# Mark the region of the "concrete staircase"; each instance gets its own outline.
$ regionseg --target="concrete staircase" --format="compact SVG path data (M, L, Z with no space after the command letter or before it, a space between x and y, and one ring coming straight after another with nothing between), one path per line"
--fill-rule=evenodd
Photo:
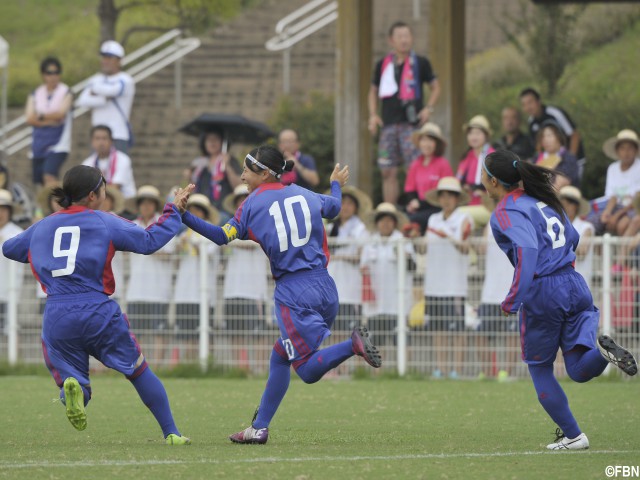
M174 67L168 67L138 84L132 117L136 143L131 152L137 185L155 184L165 193L173 185L183 182L181 173L199 153L196 139L176 132L179 127L202 112L238 113L268 123L282 95L282 54L267 51L263 45L274 33L274 26L282 17L304 4L307 0L263 0L256 6L202 38L202 46L182 60L183 84L182 108L176 110L174 100ZM332 24L294 47L291 54L291 95L303 99L310 90L332 93L334 89L334 59L336 27ZM416 39L416 52L429 53L427 42L428 0L420 0L420 19L413 20L413 0L374 0L374 47L377 58L387 51L386 37L389 24L401 18L412 26ZM467 1L467 52L473 54L503 42L503 36L492 20L507 9L514 13L518 4L509 0ZM79 164L90 152L88 137L90 122L89 115L85 115L74 122L73 150L64 168ZM30 184L30 163L23 152L9 162L15 179ZM233 150L241 156L247 149L237 145Z

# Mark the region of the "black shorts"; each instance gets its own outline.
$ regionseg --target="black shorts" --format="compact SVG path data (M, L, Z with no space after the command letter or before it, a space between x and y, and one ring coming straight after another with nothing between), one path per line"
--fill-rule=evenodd
M225 300L224 316L226 329L239 335L242 334L255 333L265 329L264 315L261 315L262 306L255 299L231 298Z
M200 320L200 305L191 303L177 303L176 306L176 326L175 326L177 338L182 339L189 339L194 340L199 336ZM210 306L209 313L209 328L211 329L213 325L214 312L214 308Z
M135 333L148 333L148 331L161 331L167 328L167 315L169 305L165 303L145 302L130 302L127 306L127 317L131 326L131 330Z
M465 304L465 298L459 297L437 297L425 296L425 303L426 329L430 331L447 331L451 332L464 330Z
M477 331L488 333L518 333L518 324L517 317L513 316L504 316L500 305L492 304L481 304L478 309L478 316L481 321Z

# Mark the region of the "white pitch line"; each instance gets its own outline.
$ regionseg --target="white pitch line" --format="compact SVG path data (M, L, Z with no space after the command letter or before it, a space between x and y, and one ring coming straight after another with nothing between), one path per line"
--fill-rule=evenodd
M640 453L640 450L626 450L622 451L608 450L586 450L573 452L530 451L520 452L467 453L451 454L414 454L382 456L357 456L295 457L291 458L271 457L220 460L216 459L184 460L110 460L98 461L56 462L41 462L19 463L0 462L0 470L11 469L70 467L135 466L172 465L207 464L232 464L285 462L298 463L328 461L335 462L368 461L379 461L425 459L475 458L514 457L518 456L583 454L587 455L600 454L621 454Z

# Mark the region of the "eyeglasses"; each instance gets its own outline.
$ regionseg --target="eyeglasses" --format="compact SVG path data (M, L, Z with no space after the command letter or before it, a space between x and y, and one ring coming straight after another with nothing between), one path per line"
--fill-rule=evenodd
M55 70L51 71L48 70L43 72L44 75L60 75L60 71L59 70Z

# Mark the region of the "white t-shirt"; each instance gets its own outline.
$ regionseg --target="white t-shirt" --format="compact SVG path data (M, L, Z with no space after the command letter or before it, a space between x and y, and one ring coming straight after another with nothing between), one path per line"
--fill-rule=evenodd
M128 123L135 93L135 84L132 77L127 72L119 72L110 76L100 73L95 75L90 78L87 85L76 101L76 106L92 108L92 126L105 125L111 128L113 139L124 140L130 140Z
M136 195L136 187L130 157L126 154L113 148L108 157L104 158L98 158L97 154L92 155L83 161L83 165L95 167L100 169L108 184L120 185L121 192L125 199L134 198Z
M162 254L172 254L175 249L176 241L174 237L163 247L155 253L150 255L129 254L130 274L126 295L127 302L153 302L167 304L171 300L172 288L173 260L170 256ZM160 215L156 214L149 223L144 223L140 217L133 222L145 229L159 219Z
M4 227L0 228L0 302L7 302L9 295L9 263L15 263L15 267L17 294L19 298L23 282L24 270L24 264L14 262L6 258L2 253L2 246L4 242L14 237L23 232L23 229L11 222L8 222Z
M473 228L473 221L467 214L456 210L445 220L442 212L434 214L429 217L428 226L426 234L427 245L426 268L424 287L425 296L442 297L466 297L467 291L468 254L462 253L455 248L451 240L442 237L435 232L441 231L458 241L462 241L464 236L471 234L462 230L465 220Z
M359 217L353 216L339 227L338 234L335 238L335 243L331 243L331 256L328 268L329 273L335 281L339 297L340 304L360 305L362 298L362 277L359 266L359 252L362 247L356 240L362 241L370 236L365 225ZM332 226L328 225L327 230L331 230Z
M368 267L371 278L371 287L375 296L375 301L370 304L368 303L363 306L363 313L368 317L376 315L397 315L398 303L398 270L397 245L395 241L403 237L399 231L395 230L390 237L383 238L378 232L371 236L371 242L366 244L362 250L360 263L361 267ZM405 304L407 315L412 305L412 283L413 275L408 271L405 278ZM408 257L415 259L413 244L409 240L404 243L405 261Z
M219 246L190 229L186 229L176 240L179 257L179 265L174 290L174 303L200 304L200 249L204 248L209 259L207 271L207 293L210 307L215 306L217 292L218 254Z
M267 300L267 281L268 277L267 258L258 244L252 241L235 239L228 244L227 252L230 252L225 269L223 295L226 300L234 298L258 300Z
M591 288L591 284L593 273L593 244L591 241L586 254L582 259L576 259L575 266L575 270L583 276L589 288ZM592 240L595 230L594 226L589 222L583 220L578 217L576 217L572 224L580 236L582 241L582 237L585 232L591 232L591 237L587 240Z
M483 286L481 296L481 303L489 305L498 305L502 303L506 297L511 287L514 273L514 268L511 264L507 256L500 248L494 238L490 225L485 228L486 247L485 264L485 273Z
M640 158L636 158L630 168L623 172L620 166L620 161L616 161L609 165L607 171L605 193L605 197L609 198L613 196L618 197L618 202L622 204L624 197L633 197L640 189Z

